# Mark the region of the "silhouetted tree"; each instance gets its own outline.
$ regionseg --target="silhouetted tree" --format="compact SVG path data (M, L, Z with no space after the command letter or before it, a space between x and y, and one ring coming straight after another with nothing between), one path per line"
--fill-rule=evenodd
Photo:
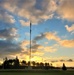
M40 65L38 61L36 64L36 66L39 66Z
M24 66L26 66L26 61L22 60L21 64Z
M37 69L41 68L40 67L40 65L38 61L36 64Z
M12 67L14 64L13 60L11 59L8 60L9 69L12 69Z
M7 57L6 56L4 61L3 64L4 69L7 69L9 66Z
M28 61L27 65L30 66L30 63L32 62Z
M67 69L64 63L63 64L62 70L67 70Z
M2 65L4 69L24 69L29 67L27 66L30 66L30 61L26 62L25 60L22 60L21 64L22 64L21 66L18 58L17 56L15 59L9 59L8 61L7 56L4 60L3 64ZM33 64L32 68L35 69L47 69L52 68L53 70L53 67L51 63L49 66L49 63L45 63L45 64L42 62L39 63L38 61L37 64L35 61L31 62L32 66ZM64 63L62 69L65 70L66 70L66 67Z
M44 67L44 63L41 62L40 64L40 68L43 69Z
M47 69L48 70L50 66L49 67L49 63L45 63L45 69Z
M20 65L18 57L16 55L16 59L14 61L14 66L15 68L19 68L19 64Z
M32 61L32 65L35 66L36 65L35 61Z
M14 69L19 68L19 60L16 56L16 59L12 59L14 60L10 59L8 61L7 57L6 57L3 63L3 68L6 69L12 69L12 67L16 68Z

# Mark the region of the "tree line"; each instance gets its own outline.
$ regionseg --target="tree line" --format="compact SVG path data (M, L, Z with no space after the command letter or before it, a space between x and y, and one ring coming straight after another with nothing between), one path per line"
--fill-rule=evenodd
M0 67L0 69L27 69L30 65L30 61L26 62L28 61L23 60L20 62L17 56L15 59L9 59L6 57ZM31 61L31 65L32 69L47 69L45 70L52 69L60 69L58 67L54 67L52 64L40 62L39 64L39 62ZM66 70L66 67L64 63L63 62L63 66L62 69L65 70Z

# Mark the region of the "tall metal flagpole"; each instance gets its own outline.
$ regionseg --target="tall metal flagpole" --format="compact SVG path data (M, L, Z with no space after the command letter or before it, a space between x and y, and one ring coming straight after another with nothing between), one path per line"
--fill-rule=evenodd
M30 24L30 58L29 56L30 62L30 67L31 65L31 21Z

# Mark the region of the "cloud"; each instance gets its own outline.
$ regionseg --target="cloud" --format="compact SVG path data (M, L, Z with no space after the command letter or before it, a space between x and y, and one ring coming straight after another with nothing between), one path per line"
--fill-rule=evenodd
M65 27L68 32L70 32L74 33L74 24L73 24L69 27L67 24Z
M45 36L48 40L51 40L60 41L60 39L55 33L47 32L46 31Z
M61 45L68 48L73 48L74 46L74 39L72 40L63 40L59 42L60 44Z
M58 62L58 60L53 60L50 62L55 63L53 62Z
M31 60L31 61L42 62L42 57L38 56L33 56Z
M44 51L52 53L57 51L57 49L52 46L53 47L50 46L46 46L48 47L44 47Z
M49 1L49 0L47 0L45 1L43 0L43 1L38 1L38 0L27 0L28 3L29 3L29 1L33 1L30 4L28 4L28 6L24 4L22 9L21 10L20 12L18 12L18 13L20 16L24 16L25 18L30 19L32 21L32 23L38 23L44 21L45 20L51 19L53 17L53 12L54 12L55 8L54 8L55 6L53 6L53 3L55 5L54 1ZM53 6L53 9L52 9L52 6ZM49 9L46 8L49 7ZM40 6L39 8L38 6ZM25 8L25 9L24 8ZM23 9L24 9L24 10ZM52 10L51 10L52 9ZM24 14L25 13L25 14Z
M15 21L14 17L6 12L5 10L1 9L0 10L0 20L8 23L14 23Z
M41 34L34 38L34 40L40 40L44 38L48 39L49 40L53 40L58 41L62 40L57 36L55 32L54 33L50 32L44 32L46 33L41 33Z
M49 19L52 19L54 14L53 14L55 11L57 7L56 2L55 0L45 0L47 1L43 0L42 1L36 0L15 0L17 1L13 0L9 1L11 0L4 0L1 4L2 7L11 12L17 14L22 17L23 17L32 21L32 23L36 23L35 24L40 22L45 21Z
M58 6L57 12L61 18L65 19L69 21L74 21L74 8L73 10L74 4L74 0L62 0Z
M0 40L0 51L1 55L0 56L4 56L8 55L6 56L13 54L13 55L17 53L21 52L22 48L18 45L20 44L16 44L11 42L7 40Z
M74 4L74 0L45 0L47 1L43 0L39 1L40 0L15 0L17 1L13 0L9 1L11 0L3 0L2 2L1 0L0 6L4 9L14 14L16 14L21 17L29 20L33 23L31 24L36 24L40 22L45 21L49 19L51 19L55 16L55 12L59 15L57 17L71 21L74 21L74 13L73 15L74 11L74 8L73 10ZM23 21L25 20L20 20L22 25L25 26L23 25L27 25L28 27L28 22ZM11 23L12 22L16 21L13 19L15 18L11 19Z
M32 51L30 51L34 54L32 55L40 55L36 53L39 53L43 55L43 52L39 51L42 50L44 47L43 46L36 43L33 43L33 41L31 47ZM30 49L29 50L30 41L26 40L22 41L20 44L21 48L23 48L23 51L21 52L26 52L27 50L28 54L27 52L28 55Z
M20 20L21 25L24 26L30 26L30 21L25 22L24 20Z
M9 58L7 59L12 59L16 58L17 55L18 57L20 60L20 61L24 60L29 61L29 57L28 52L22 52L24 53L20 52L18 54L18 52L15 54L11 54L7 56L5 56ZM5 58L6 57L4 57L4 58Z
M26 40L22 41L20 45L23 47L24 47L30 44L30 41L29 40Z
M70 34L74 34L74 30L73 32Z
M41 34L35 37L34 40L37 40L35 41L43 39L45 36L44 32L43 34L42 32Z
M34 44L31 48L35 51L35 50L39 50L45 48L43 46L38 44Z
M50 40L53 40L56 41L60 45L64 47L67 47L67 48L73 48L74 47L74 40L72 39L71 40L66 40L66 39L64 40L61 39L59 36L56 35L56 33L52 33L52 32L45 32L45 33L43 33L37 36L34 38L35 41L38 41L44 39L45 37L47 39L50 41ZM50 50L50 47L49 47L49 50ZM56 51L55 48L54 51ZM48 48L48 47L47 48ZM52 48L51 49L52 49ZM48 50L48 49L47 49Z
M20 43L16 43L12 41L6 40L0 40L0 57L1 59L6 57L11 58L15 58L15 56L19 56L20 61L21 60L25 60L24 59L28 61L29 61L29 48L27 46L29 45L29 41L27 40L23 41ZM32 53L35 55L39 55L36 53L40 53L42 55L44 54L40 51L36 50L32 50Z
M74 60L69 58L70 57L66 57L62 56L64 57L54 57L56 58L50 57L50 59L48 58L51 62L55 63L56 62L66 62L64 63L69 62L74 62Z
M65 62L65 60L63 59L61 59L60 62Z
M67 62L73 62L73 60L72 59L68 59Z
M23 49L20 45L21 44L17 43L16 38L18 39L18 35L19 36L17 32L17 29L15 28L7 28L5 29L1 29L0 32L0 58L3 58L10 55L14 55L21 52Z
M43 56L44 54L44 52L43 51L37 50L36 52L32 52L32 55L35 56Z
M16 28L6 28L8 29L4 29L0 30L0 38L4 38L9 40L10 38L10 40L13 39L17 38L18 37L17 30Z
M67 60L61 59L60 62L73 62L73 59L69 59Z

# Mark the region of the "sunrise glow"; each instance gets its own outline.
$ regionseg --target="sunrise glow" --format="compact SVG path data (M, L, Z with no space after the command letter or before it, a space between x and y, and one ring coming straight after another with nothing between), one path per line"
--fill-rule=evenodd
M31 61L40 62L47 62L51 64L51 63L55 66L60 66L64 63L63 62L67 65L65 66L73 66L74 68L74 7L74 0L0 0L0 62L1 64L3 60L6 56L9 59L14 59L17 55L20 61L24 60L29 61L30 51L30 21L31 23L31 31L32 29L31 36Z

